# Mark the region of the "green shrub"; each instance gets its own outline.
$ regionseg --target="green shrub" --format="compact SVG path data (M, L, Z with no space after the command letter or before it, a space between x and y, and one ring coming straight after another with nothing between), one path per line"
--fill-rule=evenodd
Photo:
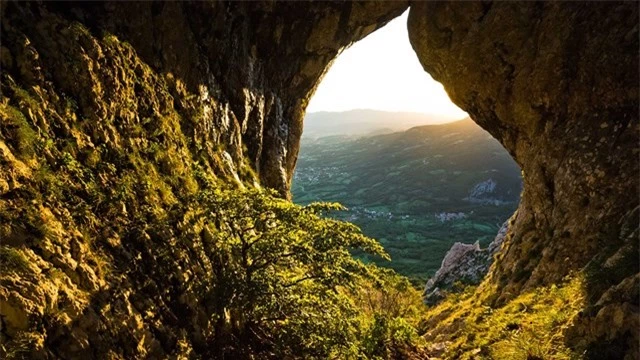
M328 211L343 209L339 204L315 203L303 207L275 197L274 193L258 190L229 190L213 189L201 193L200 202L207 205L207 225L200 236L212 265L211 287L202 294L215 309L211 315L215 326L215 347L220 352L213 356L233 358L247 356L285 358L335 358L346 359L370 356L374 358L386 350L399 353L415 350L418 337L414 327L401 317L402 309L398 309L397 315L386 319L377 315L380 308L365 307L356 296L364 283L370 288L383 288L391 283L395 287L390 292L396 295L410 287L408 280L392 277L392 273L366 264L352 256L350 251L358 249L380 257L387 257L382 247L374 240L363 235L355 225L322 216ZM375 347L378 342L385 343L383 348Z
M396 317L390 317L383 314L375 314L373 324L368 328L363 341L363 352L368 358L384 360L389 359L406 359L411 358L411 354L419 354L421 346L423 342L419 336L415 328L407 322L406 318Z

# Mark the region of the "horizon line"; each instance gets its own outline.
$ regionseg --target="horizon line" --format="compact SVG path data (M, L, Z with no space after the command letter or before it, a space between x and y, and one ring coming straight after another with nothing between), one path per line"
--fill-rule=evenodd
M395 113L405 113L427 115L431 115L444 117L451 118L455 118L450 115L436 112L429 112L406 110L388 110L368 108L352 108L354 109L340 110L305 110L305 115L316 113L342 113L358 111L370 111L374 112ZM462 118L469 117L468 113L465 112L466 116Z

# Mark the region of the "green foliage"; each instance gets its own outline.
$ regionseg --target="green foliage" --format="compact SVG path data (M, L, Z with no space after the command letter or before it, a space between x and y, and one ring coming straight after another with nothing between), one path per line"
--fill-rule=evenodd
M63 198L63 191L64 185L62 180L56 173L52 172L50 168L46 165L42 165L37 168L34 177L35 182L40 185L39 188L42 198L50 200L50 201L59 200Z
M212 317L215 324L215 348L219 350L218 357L245 356L249 353L259 357L289 358L355 358L369 354L375 358L377 349L369 345L379 340L390 347L403 346L410 348L417 339L414 328L399 317L401 311L387 320L377 316L381 308L366 308L356 294L367 284L371 288L392 282L390 274L352 257L351 252L355 248L380 257L387 257L382 247L374 240L363 235L355 225L322 216L327 212L343 208L339 204L321 203L299 206L278 198L271 192L259 190L232 190L212 189L202 193L199 203L206 204L206 224L201 234L202 240L212 264L211 286L204 295L214 306ZM410 288L406 280L392 291L395 295ZM370 329L362 333L363 326Z
M382 360L391 359L404 359L411 358L413 354L419 354L418 347L414 344L419 344L423 342L419 337L415 328L409 324L404 318L393 318L380 314L376 314L373 323L369 328L363 342L363 348L364 352L369 358Z
M489 320L488 325L511 332L505 337L490 345L490 352L494 358L507 360L548 359L567 360L580 358L579 354L566 347L564 343L564 332L571 324L573 319L584 307L584 299L583 282L580 278L576 278L560 288L554 285L547 288L540 288L530 293L520 296L503 308L497 310ZM486 331L486 328L480 328L479 331Z
M78 179L82 179L84 176L84 170L82 165L77 161L73 155L68 152L63 152L60 161L62 165L67 171Z
M250 183L255 181L259 178L258 177L250 163L246 160L242 162L238 168L238 175L241 181L245 182L246 183Z
M30 125L22 113L17 108L4 104L0 104L0 114L4 120L1 128L2 132L0 135L6 136L10 142L16 149L20 157L24 159L31 158L34 154L34 147L38 139L37 134Z
M477 289L469 288L463 293L448 296L444 301L426 313L426 326L439 327L427 340L434 343L448 343L443 359L500 359L511 360L552 359L565 360L582 358L577 350L567 348L564 342L564 334L584 307L585 298L584 289L584 278L577 276L569 279L561 286L540 287L522 294L499 308L494 308L484 305L485 299L483 295L491 292L483 286Z
M116 346L124 349L126 357L152 357L155 340L148 338L130 347L127 334L139 334L140 320L152 330L154 339L171 343L174 330L179 347L192 348L203 358L251 358L368 359L422 351L416 329L420 315L420 295L406 280L353 257L354 252L389 259L379 242L363 235L356 225L325 217L330 212L344 209L339 204L315 203L299 207L266 191L219 187L235 166L244 184L256 184L257 176L246 158L241 164L227 164L224 144L211 144L193 131L188 109L178 112L170 109L181 98L145 65L137 61L132 47L107 34L98 44L86 28L77 23L62 29L67 37L78 40L117 62L94 67L92 55L83 51L53 54L62 78L91 78L100 82L86 102L85 89L69 80L69 96L40 86L28 91L2 84L10 100L0 105L0 139L20 161L10 161L7 173L20 184L9 191L0 205L0 237L21 247L0 246L0 267L4 275L33 270L38 280L59 291L58 302L47 306L45 317L31 310L29 322L38 333L22 333L0 346L0 357L33 358L32 353L49 341L46 334L65 334L72 322L82 321L84 306L96 306L92 300L126 292L141 318L114 308L101 315L100 332L119 334ZM172 317L198 316L175 324ZM196 103L197 95L184 95ZM236 148L227 149L236 159ZM76 267L76 275L66 270Z
M362 322L361 328L365 330L362 337L361 354L371 359L401 359L424 358L424 342L418 335L417 329L425 310L420 291L413 287L407 278L396 274L393 270L373 267L378 275L376 282L367 281L360 283L356 291L350 294L359 309L363 312L361 316Z
M317 139L303 138L292 186L293 201L302 204L314 201L337 201L349 207L348 211L332 214L338 218L356 223L369 236L379 239L394 261L388 262L358 253L363 259L375 261L378 265L392 268L404 275L419 279L422 284L437 271L445 254L455 242L472 243L478 240L484 247L494 238L500 226L516 209L520 190L520 170L503 147L470 120L448 124L418 127L404 132L359 138L334 136ZM465 200L475 185L490 179L497 183L495 191L484 196L501 201L497 205ZM465 213L465 219L441 222L433 215L443 213ZM332 119L323 119L323 123Z

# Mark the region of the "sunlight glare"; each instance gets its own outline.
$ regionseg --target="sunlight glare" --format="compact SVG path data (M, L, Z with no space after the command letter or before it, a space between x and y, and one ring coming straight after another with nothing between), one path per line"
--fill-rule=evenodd
M345 111L355 109L369 109L389 111L417 112L436 115L451 120L456 120L466 117L466 113L452 103L442 85L434 80L422 67L410 44L407 29L407 11L384 27L358 42L339 56L320 84L307 109L308 112L327 111Z

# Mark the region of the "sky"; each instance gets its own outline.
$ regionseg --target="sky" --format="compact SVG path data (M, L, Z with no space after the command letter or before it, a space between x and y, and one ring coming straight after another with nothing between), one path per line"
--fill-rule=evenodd
M430 75L422 69L418 59L410 44L407 29L408 11L344 51L336 60L321 82L308 107L306 112L329 111L345 111L355 109L373 109L377 110L417 112L437 115L452 120L456 120L466 117L466 113L452 103L441 84L432 79Z

